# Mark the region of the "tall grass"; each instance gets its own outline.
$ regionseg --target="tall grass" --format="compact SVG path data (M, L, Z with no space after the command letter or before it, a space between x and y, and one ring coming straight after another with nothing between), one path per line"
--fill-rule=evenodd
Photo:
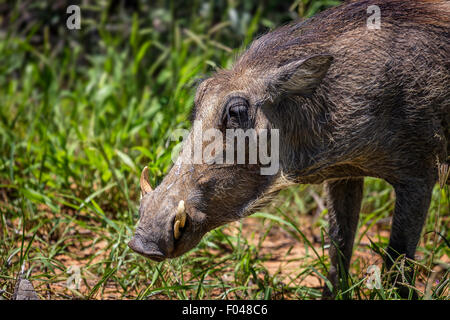
M131 252L126 245L136 223L139 198L138 176L142 167L148 165L151 172L151 184L158 185L171 164L169 134L176 128L190 128L189 117L195 91L195 79L210 75L216 68L229 66L238 52L256 36L297 16L307 17L339 1L319 1L297 0L284 6L272 1L261 3L257 1L192 1L188 6L172 1L155 1L153 7L139 0L139 11L122 5L114 9L110 0L82 8L82 30L66 30L65 23L67 2L55 1L57 10L44 4L19 1L3 14L3 28L0 34L0 291L3 298L11 298L18 275L31 279L41 298L79 299L113 298L162 299L315 299L320 297L320 287L326 283L325 275L328 267L326 209L322 209L322 188L304 186L284 191L275 203L252 218L210 232L194 250L180 258L159 263L151 262ZM435 187L433 200L418 252L417 274L423 299L449 299L449 249L443 237L448 237L449 216L449 192ZM356 249L373 256L387 244L387 223L394 205L393 190L381 180L366 179L365 196ZM383 275L383 289L369 291L365 286L367 261L358 255L352 262L351 285L345 294L362 299L397 298L396 293L387 282L389 274ZM69 288L66 283L71 265L81 266L82 282L78 288ZM282 237L290 247L279 256L267 249L267 244ZM296 266L291 272L267 267L276 260L285 260ZM305 248L302 256L290 254L298 247ZM29 12L30 21L24 20L23 11Z

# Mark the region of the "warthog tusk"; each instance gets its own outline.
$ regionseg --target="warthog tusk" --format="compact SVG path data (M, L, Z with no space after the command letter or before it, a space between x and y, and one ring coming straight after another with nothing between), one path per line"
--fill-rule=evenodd
M179 239L180 235L180 221L175 221L174 228L174 235L175 239Z
M178 239L180 236L180 228L182 228L185 226L186 218L186 214L184 202L183 200L180 200L179 205L178 203L177 211L175 219L174 228L174 235L175 239Z
M148 171L148 167L146 166L145 166L141 174L140 181L140 186L142 194L144 195L153 191L149 183Z

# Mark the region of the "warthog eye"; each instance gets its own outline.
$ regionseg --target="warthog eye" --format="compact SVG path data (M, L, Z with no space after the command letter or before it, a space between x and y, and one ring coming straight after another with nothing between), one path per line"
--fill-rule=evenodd
M240 128L245 129L250 128L250 121L248 112L249 106L248 101L241 97L233 97L227 102L226 106L223 119L224 125L227 128Z

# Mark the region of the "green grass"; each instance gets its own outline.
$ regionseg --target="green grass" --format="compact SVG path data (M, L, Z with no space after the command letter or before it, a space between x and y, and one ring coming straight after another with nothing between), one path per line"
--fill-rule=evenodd
M338 1L296 1L282 12L274 0L263 5L250 1L239 3L220 1L214 6L209 2L193 1L189 7L178 8L173 2L159 1L154 9L143 6L141 15L125 12L109 15L105 4L86 8L82 31L67 31L63 16L53 13L55 19L31 21L24 29L20 24L20 0L7 18L10 25L0 35L0 297L11 299L16 278L20 275L30 279L42 299L89 299L110 298L167 299L318 299L328 266L326 210L321 209L322 189L318 186L303 186L283 191L271 206L251 218L210 232L194 250L182 257L159 263L151 262L131 252L126 244L133 232L139 203L139 173L146 164L150 168L152 185L159 184L171 165L169 135L175 128L190 128L189 117L195 91L194 80L212 73L216 67L228 67L241 48L245 47L256 35L291 19L294 12L308 17ZM369 264L382 265L378 252L387 246L389 228L385 220L391 216L394 200L392 188L378 179L366 179L364 203L351 269L351 285L345 294L357 299L393 299L399 297L388 283L389 273L382 274L382 290L368 290L365 285L366 270ZM424 232L418 251L417 270L418 288L426 299L449 299L449 248L442 237L448 237L450 217L448 187L442 190L436 187ZM82 283L79 290L66 288L70 265L81 266ZM289 272L270 265L279 260L290 261ZM277 241L283 242L284 250L271 250L269 245ZM293 253L300 247L303 251L301 255ZM35 3L34 12L41 8Z

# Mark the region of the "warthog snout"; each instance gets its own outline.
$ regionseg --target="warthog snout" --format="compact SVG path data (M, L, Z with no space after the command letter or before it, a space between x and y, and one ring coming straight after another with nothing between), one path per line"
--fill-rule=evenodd
M165 257L165 255L163 254L155 243L147 242L141 235L137 234L135 234L128 244L129 247L134 251L144 256L156 261L162 261Z
M193 207L190 209L191 215L189 218L185 200L181 199L185 193L176 190L178 188L171 188L173 184L168 186L164 183L154 190L151 187L148 181L148 169L146 166L141 174L140 183L142 195L141 203L139 224L134 236L128 244L132 250L146 257L156 261L161 261L167 258L171 258L179 256L193 247L198 243L197 236L183 236L186 234L202 234L195 226L195 219L199 222L198 215Z

